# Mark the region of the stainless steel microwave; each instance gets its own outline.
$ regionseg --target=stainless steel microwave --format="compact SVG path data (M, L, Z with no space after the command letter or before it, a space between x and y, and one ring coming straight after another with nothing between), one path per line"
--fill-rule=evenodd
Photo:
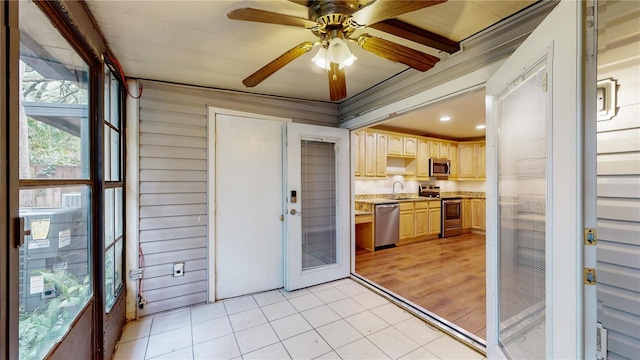
M451 161L446 159L439 159L431 158L429 161L429 177L438 177L440 178L449 177L451 170Z

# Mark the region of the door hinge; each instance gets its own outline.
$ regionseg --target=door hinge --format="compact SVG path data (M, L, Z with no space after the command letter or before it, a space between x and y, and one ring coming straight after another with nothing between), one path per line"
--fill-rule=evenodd
M590 268L585 268L584 271L584 284L587 285L595 285L597 282L596 269Z
M548 88L548 72L547 72L543 75L542 82L542 92L547 92Z
M584 231L584 245L597 245L597 236L596 229L592 228L586 228Z

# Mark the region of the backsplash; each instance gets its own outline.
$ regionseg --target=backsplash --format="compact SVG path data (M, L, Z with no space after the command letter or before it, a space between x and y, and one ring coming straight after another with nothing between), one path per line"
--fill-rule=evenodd
M392 185L395 181L399 181L403 185L404 189L396 184L396 193L401 194L418 194L418 185L435 185L440 186L441 192L466 192L485 193L485 181L453 181L445 180L417 181L413 180L405 181L403 175L396 175L379 180L355 180L355 195L372 194L389 194L393 193Z

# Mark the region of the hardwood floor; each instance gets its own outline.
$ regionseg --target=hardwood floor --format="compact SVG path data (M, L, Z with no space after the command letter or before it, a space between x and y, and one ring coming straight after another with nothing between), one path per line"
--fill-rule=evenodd
M425 241L371 252L358 249L356 256L356 273L401 296L485 340L485 235L467 234L461 236Z

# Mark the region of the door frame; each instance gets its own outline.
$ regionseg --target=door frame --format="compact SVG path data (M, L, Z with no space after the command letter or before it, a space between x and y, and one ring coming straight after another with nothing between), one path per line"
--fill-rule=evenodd
M267 115L222 108L212 106L208 106L207 109L207 204L207 223L208 227L207 231L208 277L208 302L212 303L216 301L216 210L216 115L225 115L251 118L256 119L280 122L283 124L292 122L292 119ZM282 191L284 191L284 180L283 187ZM284 208L284 199L283 201L283 210Z

